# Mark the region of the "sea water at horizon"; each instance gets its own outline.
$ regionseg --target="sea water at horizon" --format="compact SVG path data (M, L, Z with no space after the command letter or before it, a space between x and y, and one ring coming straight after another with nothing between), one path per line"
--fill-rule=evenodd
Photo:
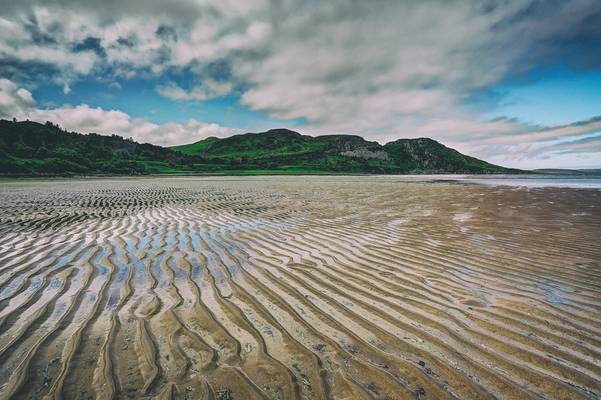
M573 175L539 174L509 175L452 175L397 175L393 176L389 175L381 176L387 178L395 178L404 181L434 181L453 181L459 183L475 183L496 186L507 186L530 187L534 188L539 187L591 188L594 189L601 189L601 174Z
M545 175L534 174L530 175L493 175L489 176L485 175L474 175L468 176L459 180L470 181L475 181L481 183L492 185L524 186L527 187L559 187L582 188L592 188L601 189L601 174L589 175Z

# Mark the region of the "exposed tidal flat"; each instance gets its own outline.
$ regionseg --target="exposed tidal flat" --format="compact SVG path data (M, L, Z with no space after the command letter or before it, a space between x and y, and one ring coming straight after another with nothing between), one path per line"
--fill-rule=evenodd
M601 397L601 189L543 185L508 185L506 181L448 180L444 178L281 176L277 177L194 177L8 181L0 182L0 398L107 399L111 398L264 399L595 399Z

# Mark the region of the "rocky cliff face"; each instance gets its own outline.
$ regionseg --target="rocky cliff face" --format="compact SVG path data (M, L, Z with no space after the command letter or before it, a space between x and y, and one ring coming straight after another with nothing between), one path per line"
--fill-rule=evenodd
M339 153L340 155L350 157L356 157L366 159L374 159L385 160L389 159L389 155L386 151L380 150L375 151L364 148L360 148L360 149L344 151Z

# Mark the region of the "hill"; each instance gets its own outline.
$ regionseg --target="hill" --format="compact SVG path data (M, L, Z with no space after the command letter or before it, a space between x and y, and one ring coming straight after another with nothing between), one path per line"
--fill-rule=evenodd
M76 174L109 174L132 175L154 172L175 172L186 169L187 165L195 163L195 158L167 148L150 144L140 144L116 135L81 134L66 131L51 123L42 124L29 121L14 122L0 119L0 173L7 174L35 175Z
M0 173L6 175L89 175L110 174L129 175L155 173L369 173L393 174L414 173L511 173L520 171L503 168L462 154L431 139L400 139L382 146L376 142L367 141L360 136L342 135L307 136L285 129L276 129L261 133L249 133L221 139L212 137L191 144L167 148L146 143L142 144L114 135L83 134L66 131L51 123L41 124L36 122L0 120Z
M434 140L426 138L412 139L402 139L382 145L376 142L367 141L360 136L344 135L305 136L293 131L282 129L275 129L260 133L247 133L222 139L211 137L192 144L170 147L185 154L199 156L207 161L232 165L242 165L249 169L279 171L382 173L386 174L429 173L515 173L520 171L497 166L475 158L464 155Z

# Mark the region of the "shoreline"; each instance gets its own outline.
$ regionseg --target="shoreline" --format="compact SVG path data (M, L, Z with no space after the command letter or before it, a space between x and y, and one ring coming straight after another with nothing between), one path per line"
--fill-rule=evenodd
M349 174L341 173L339 174L159 174L137 175L121 175L33 176L0 176L0 184L35 182L69 182L104 181L137 181L150 181L154 179L163 181L172 179L174 183L182 179L210 181L215 180L264 181L289 181L295 178L303 178L311 180L333 180L346 178L357 180L368 178L375 182L420 183L443 183L467 185L481 185L503 187L521 187L532 188L549 187L583 189L601 189L601 174L595 175L569 175L537 174L404 174L400 175L384 174Z
M207 176L390 176L394 177L411 176L444 175L451 175L460 176L464 175L485 176L521 176L530 174L544 176L550 174L525 171L522 173L509 173L505 174L497 173L480 173L458 172L427 172L400 174L370 173L334 172L318 172L312 173L308 172L296 173L283 172L279 173L270 172L266 173L247 173L243 172L239 173L214 173L210 172L202 173L186 173L142 174L92 174L88 175L68 174L38 174L34 175L28 174L0 174L0 179L6 178L8 179L15 178L19 179L30 178L107 178L125 177L132 178L152 177ZM576 174L573 176L581 176Z

